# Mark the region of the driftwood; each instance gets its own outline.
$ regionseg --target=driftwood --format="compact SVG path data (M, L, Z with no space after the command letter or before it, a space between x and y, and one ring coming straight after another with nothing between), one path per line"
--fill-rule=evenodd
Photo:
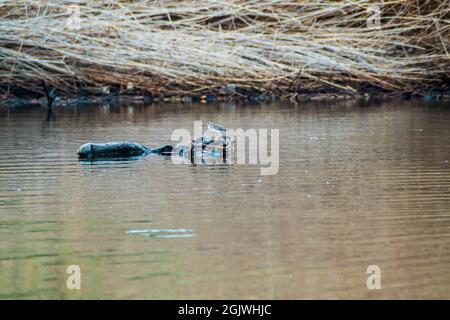
M94 160L120 158L137 158L151 154L166 155L190 156L192 160L195 156L195 149L201 149L201 158L205 155L216 156L212 150L221 149L220 150L225 160L227 151L231 146L233 141L226 135L226 128L216 123L209 122L208 127L209 131L221 134L217 137L213 137L201 136L196 138L188 145L179 145L175 146L167 145L152 149L136 143L126 142L90 143L83 144L77 151L78 157L82 159ZM207 147L211 150L206 151Z
M107 143L103 143L99 144L93 143L88 143L84 144L78 149L77 153L80 159L108 158L124 158L145 156L153 153L154 154L167 155L171 153L173 147L169 145L153 149L148 148L139 144L130 142L111 142Z

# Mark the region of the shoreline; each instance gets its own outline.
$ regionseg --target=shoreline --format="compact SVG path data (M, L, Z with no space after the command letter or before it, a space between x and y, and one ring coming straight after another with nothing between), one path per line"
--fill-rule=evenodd
M450 87L443 84L443 86L418 92L390 92L381 90L377 90L372 88L358 92L347 92L330 89L314 90L302 90L291 92L282 93L262 92L252 88L239 89L234 92L229 92L225 94L220 92L196 94L170 95L160 95L154 96L147 93L142 94L138 92L109 94L105 95L80 94L76 95L57 95L54 106L64 106L112 103L122 104L131 103L141 103L145 104L158 103L184 103L188 104L192 103L237 102L248 102L252 103L280 101L302 102L313 101L325 101L383 99L399 98L400 99L410 99L414 98L426 101L450 101ZM22 92L18 94L12 94L7 97L3 96L0 102L0 106L16 108L17 107L34 105L47 106L47 100L45 93L39 94L32 92Z

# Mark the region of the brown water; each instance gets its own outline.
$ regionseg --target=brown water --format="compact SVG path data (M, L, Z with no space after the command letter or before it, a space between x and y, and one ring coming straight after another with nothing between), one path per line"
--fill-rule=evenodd
M372 103L336 102L323 104L211 105L92 106L57 108L54 121L46 121L46 108L0 109L0 298L268 298L450 298L450 107L444 104L427 104L411 100ZM169 158L153 156L136 161L88 164L79 162L75 153L80 144L90 141L130 140L152 146L168 143L173 130L179 128L193 129L193 120L214 121L232 128L280 128L280 170L275 176L260 176L259 167L254 165L175 165ZM66 289L66 267L79 264L81 271L81 290ZM368 265L378 265L381 270L381 290L367 290ZM189 229L172 232L153 229Z

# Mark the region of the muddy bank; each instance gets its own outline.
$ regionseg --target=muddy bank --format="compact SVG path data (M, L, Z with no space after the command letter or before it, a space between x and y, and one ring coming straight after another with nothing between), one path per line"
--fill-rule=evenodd
M91 104L102 104L106 103L115 104L138 103L149 104L155 102L175 102L188 104L195 102L205 103L231 101L268 102L277 100L296 101L300 102L307 101L325 101L380 98L402 98L406 99L417 98L427 101L450 101L450 86L446 84L413 91L393 92L371 87L366 87L356 92L352 91L339 90L334 88L325 88L316 90L299 88L285 92L270 91L263 91L253 88L231 85L212 91L206 91L194 94L169 94L163 95L140 91L128 91L122 92L118 89L108 91L108 93L90 94L85 93L75 94L68 94L55 89L54 93L55 97L52 106L65 106ZM8 92L4 89L0 101L0 106L9 107L19 107L29 105L47 106L48 102L45 91L38 93L25 90L21 88L9 88Z

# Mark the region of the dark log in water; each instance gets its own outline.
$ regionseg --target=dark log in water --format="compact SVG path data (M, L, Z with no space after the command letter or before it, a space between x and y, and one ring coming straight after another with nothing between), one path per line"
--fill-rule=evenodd
M94 159L115 158L139 158L150 154L169 155L175 154L179 156L185 156L189 147L190 151L190 157L192 163L195 156L195 148L201 148L201 156L202 158L208 146L212 146L215 142L221 145L224 162L226 159L227 139L229 139L226 135L226 129L219 125L211 122L207 124L209 130L217 133L218 132L223 136L216 140L210 137L201 136L196 138L187 146L178 146L166 145L152 149L136 143L128 142L113 142L97 144L95 143L88 143L84 144L78 149L77 153L80 159L86 159L90 160Z
M127 158L145 156L150 154L169 155L172 153L173 147L170 145L166 145L157 148L151 149L139 144L130 142L111 142L107 143L103 143L99 144L93 143L88 143L84 144L78 149L77 153L80 159L107 158Z
M134 157L144 156L150 154L170 155L172 151L173 147L168 145L153 149L148 148L139 144L130 142L111 142L107 143L98 144L94 143L87 143L83 145L78 149L77 153L80 159L86 159L97 158Z
M83 144L77 151L79 158L84 159L89 159L97 157L128 157L141 156L146 155L151 153L151 149L148 148L136 143L126 142L112 142L108 143L101 143L103 144L89 143Z

